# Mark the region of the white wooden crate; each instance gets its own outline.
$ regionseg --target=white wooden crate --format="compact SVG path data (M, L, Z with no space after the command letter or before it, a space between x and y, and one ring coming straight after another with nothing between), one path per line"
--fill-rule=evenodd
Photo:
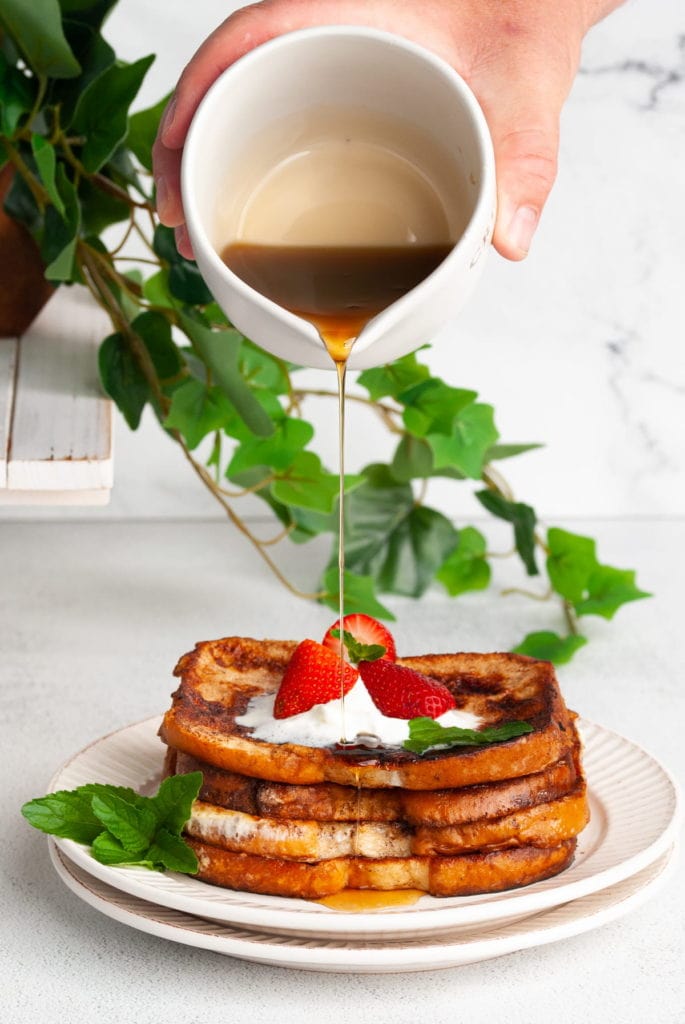
M100 341L112 328L83 287L59 288L22 338L0 338L0 504L26 505L43 504L68 505L107 504L113 482L113 403L103 395L98 379L97 354Z

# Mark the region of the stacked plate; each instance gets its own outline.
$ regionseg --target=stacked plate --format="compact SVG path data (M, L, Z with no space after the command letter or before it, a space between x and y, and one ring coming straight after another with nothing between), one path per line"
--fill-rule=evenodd
M588 782L592 819L580 837L574 864L558 877L505 893L439 899L424 895L415 904L350 914L307 901L255 895L215 888L188 876L101 865L91 857L87 848L66 839L49 840L52 859L59 876L80 898L110 917L155 935L251 961L307 970L360 973L429 970L471 963L575 935L612 921L645 902L673 868L678 809L677 786L662 766L647 753L620 736L581 720L578 725L585 745L584 764ZM163 753L156 735L160 719L151 719L109 735L86 748L64 766L51 782L51 790L68 789L93 781L129 786L148 793L157 790Z

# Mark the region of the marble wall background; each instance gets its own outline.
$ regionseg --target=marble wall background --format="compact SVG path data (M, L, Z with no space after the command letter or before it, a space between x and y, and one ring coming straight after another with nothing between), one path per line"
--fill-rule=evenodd
M563 116L559 175L528 260L513 266L492 253L480 289L460 317L443 330L427 357L432 369L456 386L471 387L496 408L503 441L543 441L546 448L501 465L519 498L533 503L544 517L675 517L685 513L685 337L683 306L685 279L685 13L681 0L631 0L587 36L580 71ZM212 502L195 481L173 446L150 419L133 435L119 419L114 494L108 509L69 511L70 516L125 517L202 517L218 515ZM192 6L160 0L121 0L109 23L108 37L122 55L132 60L152 50L159 54L138 102L143 107L167 91L198 44L237 4L200 0ZM354 409L350 415L349 468L353 469L390 451L381 427ZM441 484L431 496L447 513L461 518L479 514L467 485ZM336 465L335 409L323 400L314 412L329 465ZM65 516L61 510L7 509L4 518ZM333 385L333 376L309 370L306 378L313 387Z

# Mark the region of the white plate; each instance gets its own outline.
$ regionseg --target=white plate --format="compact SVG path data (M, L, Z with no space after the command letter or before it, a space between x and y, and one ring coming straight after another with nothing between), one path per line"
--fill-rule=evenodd
M162 938L261 964L305 970L344 973L385 973L432 970L466 965L578 935L615 920L646 902L672 873L676 860L673 849L630 878L600 891L518 921L443 932L437 937L421 937L387 944L375 941L355 942L349 939L331 941L309 936L296 937L258 933L206 920L139 899L104 883L72 863L50 839L50 853L57 872L67 886L88 904L117 921Z
M406 935L425 935L533 914L608 887L640 871L673 845L677 823L677 792L675 783L657 761L631 742L594 724L579 722L585 746L584 763L588 781L592 820L580 837L574 864L559 876L514 891L470 897L433 898L425 895L413 907L391 908L365 913L344 913L309 901L250 894L213 887L189 876L149 871L143 868L109 867L94 860L85 846L60 838L55 842L75 864L107 884L141 899L197 916L267 932L328 938L383 938L396 941ZM156 736L159 718L128 727L96 741L69 761L52 780L50 790L71 789L88 782L99 781L147 790L159 780L163 749Z

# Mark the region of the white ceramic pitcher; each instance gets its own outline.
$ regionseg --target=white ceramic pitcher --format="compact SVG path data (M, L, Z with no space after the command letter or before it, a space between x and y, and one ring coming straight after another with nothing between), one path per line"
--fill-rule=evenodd
M420 169L428 151L441 153L440 195L447 212L458 194L463 228L446 258L427 278L369 321L357 338L348 366L358 370L387 363L430 341L439 329L466 301L482 271L493 230L495 215L495 178L493 148L483 113L467 85L445 61L403 38L370 29L339 26L308 29L287 34L254 49L224 72L209 90L194 117L185 146L182 168L182 191L187 224L197 263L212 293L236 327L264 349L284 359L307 367L334 367L314 326L261 295L229 270L218 253L229 240L222 234L220 211L226 207L227 195L234 206L246 189L246 168L269 159L264 150L273 138L274 154L287 143L287 126L309 109L364 109L372 119L404 123L411 158ZM448 168L453 169L455 186L451 187Z

